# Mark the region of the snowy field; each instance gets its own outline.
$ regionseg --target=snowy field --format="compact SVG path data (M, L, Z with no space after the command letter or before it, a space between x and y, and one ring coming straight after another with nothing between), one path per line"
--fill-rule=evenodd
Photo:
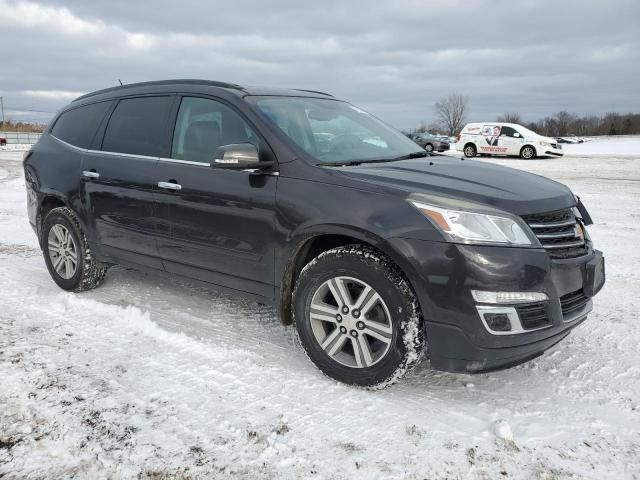
M169 479L205 478L362 479L629 479L640 478L640 192L640 148L635 155L534 160L490 160L547 175L569 185L584 200L596 222L589 231L607 259L608 282L596 300L591 318L545 356L522 366L492 374L462 375L432 372L426 363L401 383L377 393L346 387L322 376L294 345L291 329L280 325L272 309L216 293L212 290L115 267L101 288L82 294L68 294L58 289L49 277L26 216L24 184L19 155L0 151L0 479L116 478Z
M636 135L627 135L625 136L611 136L593 137L584 143L576 144L562 144L565 155L576 156L636 156L640 150L640 136Z

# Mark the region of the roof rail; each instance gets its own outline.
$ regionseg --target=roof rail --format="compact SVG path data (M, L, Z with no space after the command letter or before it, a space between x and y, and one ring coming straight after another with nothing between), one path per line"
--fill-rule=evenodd
M73 102L101 94L126 89L140 87L161 85L180 84L205 85L238 90L245 90L241 85L231 83L216 81L193 79L175 79L173 80L164 80L143 82L127 84L103 89L80 96L74 99Z
M330 94L325 92L315 90L305 89L296 89L298 88L292 90L303 92L307 92L312 93L333 97L334 96Z

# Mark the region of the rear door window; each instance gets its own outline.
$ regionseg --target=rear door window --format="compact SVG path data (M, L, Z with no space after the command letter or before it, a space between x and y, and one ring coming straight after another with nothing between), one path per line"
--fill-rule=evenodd
M112 152L149 156L163 156L164 145L168 145L168 119L174 98L173 96L158 96L156 97L147 97L129 98L120 100L109 120L102 144L102 150Z
M62 113L52 128L51 134L57 138L77 147L84 148L90 148L97 130L112 103L111 101L106 101L87 105L75 108Z

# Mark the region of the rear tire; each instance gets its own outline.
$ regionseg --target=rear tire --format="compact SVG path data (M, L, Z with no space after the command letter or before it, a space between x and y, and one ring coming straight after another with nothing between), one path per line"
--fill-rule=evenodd
M434 146L432 144L428 143L427 143L424 148L428 153L432 153L434 150Z
M520 153L520 157L523 159L528 160L537 158L536 157L536 152L534 148L535 147L529 146L527 145L522 148Z
M477 150L474 144L466 144L463 151L465 156L465 157L470 158L476 157L477 154Z
M395 382L413 368L422 358L424 346L421 316L416 298L409 284L395 264L388 257L369 247L355 244L336 248L322 253L304 267L296 283L292 303L295 327L299 342L310 359L324 374L343 383L369 388L382 388Z
M101 263L93 256L83 231L75 213L67 207L59 207L51 210L44 219L41 234L41 246L47 267L52 278L58 286L65 290L79 292L95 288L102 282L106 273L108 266Z

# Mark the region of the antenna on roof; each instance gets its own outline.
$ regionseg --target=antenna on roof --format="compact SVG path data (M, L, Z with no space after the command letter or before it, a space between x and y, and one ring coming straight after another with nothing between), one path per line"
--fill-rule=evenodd
M123 86L123 83L119 78L118 81L120 84L120 86Z

